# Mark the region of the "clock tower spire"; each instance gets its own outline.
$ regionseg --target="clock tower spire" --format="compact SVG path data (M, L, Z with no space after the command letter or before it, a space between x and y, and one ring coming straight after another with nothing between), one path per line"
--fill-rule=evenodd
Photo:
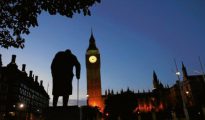
M87 50L87 51L92 50L97 50L98 52L98 48L96 46L95 39L93 35L93 34L92 32L90 38L89 42L89 46Z
M89 47L87 48L86 55L86 61L87 79L87 102L88 106L96 106L100 108L102 112L103 108L104 110L104 105L102 100L101 83L100 66L101 66L100 57L100 53L96 45L94 36L92 32L90 38L89 43Z

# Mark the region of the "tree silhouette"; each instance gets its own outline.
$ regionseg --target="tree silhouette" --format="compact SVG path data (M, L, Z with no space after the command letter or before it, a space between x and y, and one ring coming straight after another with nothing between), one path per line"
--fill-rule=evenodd
M78 13L78 14L82 13L86 16L87 15L91 15L89 8L90 7L94 4L96 3L100 3L101 0L0 0L0 46L5 48L12 47L19 48L23 48L25 40L22 36L24 34L28 35L30 33L29 28L38 26L37 16L41 14L41 12L47 12L51 15L54 15L59 14L67 17L72 18L73 15Z

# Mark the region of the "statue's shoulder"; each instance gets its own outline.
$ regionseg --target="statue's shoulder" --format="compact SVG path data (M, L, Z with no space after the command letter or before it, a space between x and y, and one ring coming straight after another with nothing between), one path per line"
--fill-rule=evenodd
M54 56L60 56L65 55L65 52L61 51L55 54L57 55Z
M57 53L56 54L54 59L61 59L65 57L65 52L61 51Z

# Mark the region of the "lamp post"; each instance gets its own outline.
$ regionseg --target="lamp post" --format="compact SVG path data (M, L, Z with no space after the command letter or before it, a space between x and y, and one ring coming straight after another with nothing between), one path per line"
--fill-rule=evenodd
M87 101L86 99L87 103L87 106L89 106L88 100L89 96L90 95L86 95Z
M200 56L198 57L201 68L203 80L204 80L204 85L205 83L205 75L203 66L201 61ZM203 103L202 108L202 109L204 120L205 118L205 105Z
M176 74L178 78L179 82L179 90L181 95L183 107L184 113L186 120L189 120L189 115L186 107L185 100L185 99L182 86L183 82L180 81L180 71L179 73L178 68L175 60L174 58L174 62L176 67Z
M19 120L22 120L22 111L25 107L26 106L22 103L21 102L18 106L19 112L19 118L18 116Z
M198 57L201 69L204 82L205 82L205 75L204 70L200 57L199 58Z

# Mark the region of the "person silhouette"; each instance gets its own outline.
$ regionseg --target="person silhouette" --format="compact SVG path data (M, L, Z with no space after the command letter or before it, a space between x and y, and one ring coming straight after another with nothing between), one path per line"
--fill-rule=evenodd
M68 50L57 52L52 62L51 67L51 71L53 79L53 88L52 92L53 96L53 106L56 107L57 105L58 100L59 96L63 96L63 105L64 107L67 106L69 98L69 94L70 96L72 93L72 80L74 75L73 73L73 69L75 66L76 77L79 81L80 77L80 68L81 70L80 64L78 61L76 56L72 54L71 50L67 49Z

